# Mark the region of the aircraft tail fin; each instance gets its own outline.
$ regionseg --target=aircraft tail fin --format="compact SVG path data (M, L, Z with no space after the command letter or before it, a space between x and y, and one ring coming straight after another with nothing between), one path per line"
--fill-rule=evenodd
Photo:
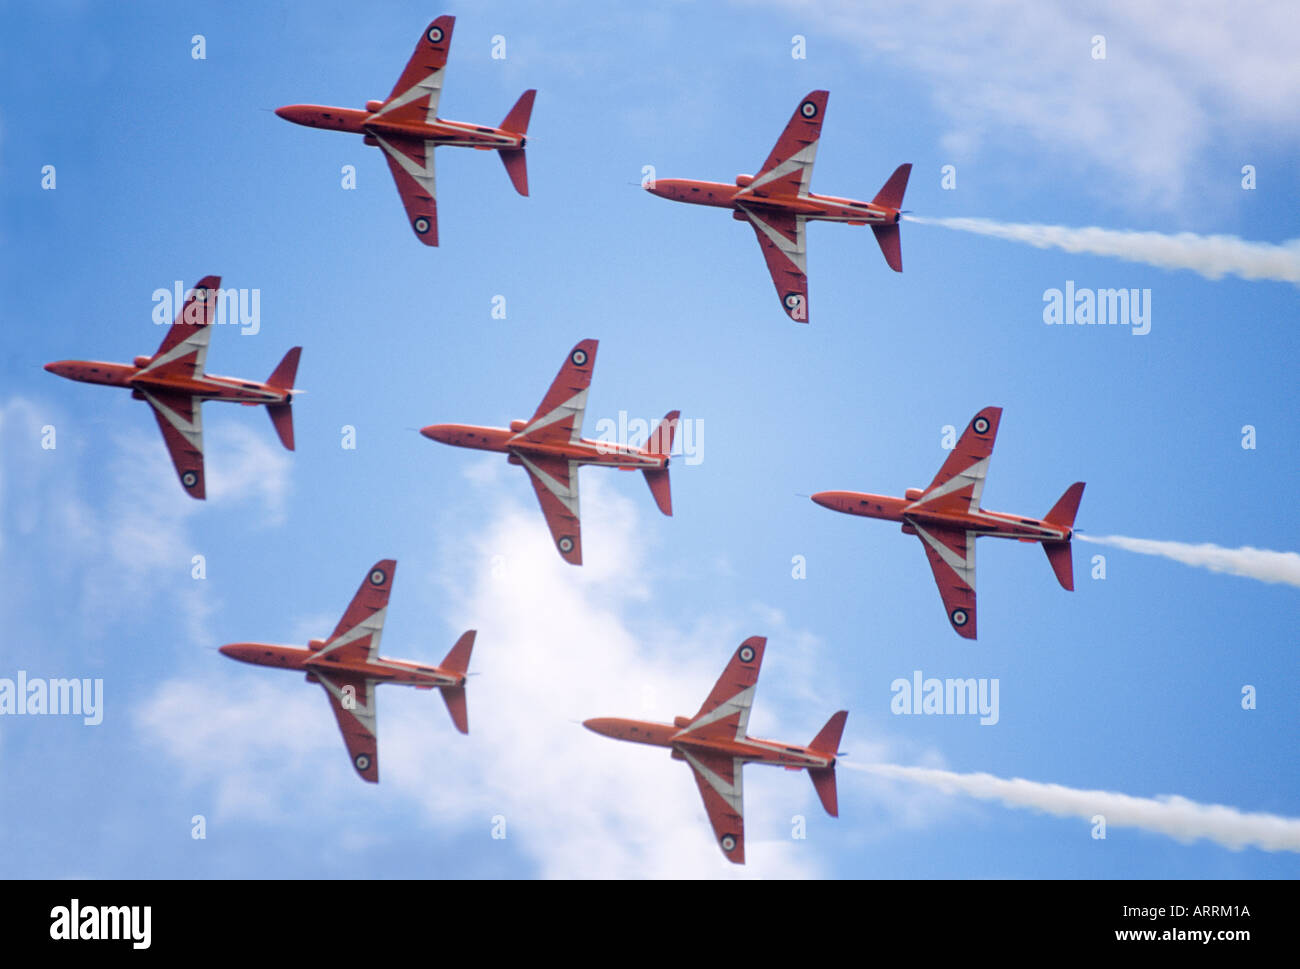
M906 189L912 166L908 163L898 167L873 199L873 204L897 210L901 208L903 197Z
M674 436L679 421L680 411L675 410L668 413L650 434L643 448L646 454L666 457L671 453ZM663 514L672 516L672 506L669 473L668 468L654 470L648 469L644 471L645 478L657 505Z
M476 630L467 630L457 641L440 664L440 668L446 671L460 674L464 674L467 670L476 636Z
M275 389L291 390L295 380L302 348L293 346L265 382Z
M463 734L469 734L466 691L464 687L442 687L441 692L442 696L452 720L457 730Z
M1084 482L1076 482L1070 486L1047 514L1044 520L1051 524L1068 528L1072 528L1085 486Z
M847 711L837 711L828 721L822 729L809 745L809 749L817 753L831 757L835 756L840 742L847 717Z
M529 196L525 149L521 147L517 149L500 149L499 154L512 184L520 195ZM525 135L529 124L536 91L532 89L524 92L499 126L504 130L516 134Z
M824 808L831 817L838 817L837 786L834 766L825 768L809 768L808 773L819 798Z

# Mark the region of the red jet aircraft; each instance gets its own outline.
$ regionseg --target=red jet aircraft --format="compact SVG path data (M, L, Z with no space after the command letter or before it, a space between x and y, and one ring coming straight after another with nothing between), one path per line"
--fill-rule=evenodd
M308 105L292 105L279 108L275 114L296 124L363 135L365 144L382 147L415 235L426 245L438 246L434 151L438 146L458 146L498 151L514 187L523 197L529 195L525 155L526 135L536 91L526 90L498 128L439 119L437 113L455 17L443 15L428 26L388 99L368 101L364 110Z
M423 690L439 688L456 729L467 735L466 673L477 631L465 631L438 667L379 657L378 651L396 564L393 559L379 561L372 567L328 640L311 640L306 648L250 643L228 644L218 650L228 657L252 664L305 672L307 682L318 682L325 690L356 771L367 782L378 782L377 733L375 687L383 683L406 685Z
M611 718L588 719L583 725L596 733L617 739L670 748L673 759L685 760L691 768L720 848L728 860L741 865L745 862L742 773L745 763L764 763L792 770L806 769L824 808L831 817L838 816L835 762L848 711L836 712L806 748L748 737L746 730L767 638L755 635L741 644L695 717L675 717L673 724Z
M815 503L842 513L902 522L902 532L917 535L924 546L952 627L964 638L976 639L975 540L983 535L1041 543L1059 582L1066 590L1073 591L1071 544L1074 520L1085 485L1082 481L1072 484L1042 520L983 510L980 505L983 487L1002 412L1000 407L988 407L977 413L927 489L908 488L903 499L855 492L826 491L810 496Z
M46 364L44 370L69 379L131 389L133 398L150 403L184 490L196 499L205 499L201 404L206 400L230 401L250 406L265 405L284 448L295 450L291 403L301 347L292 347L264 384L207 374L205 364L214 314L220 299L220 276L206 276L188 293L181 309L154 356L137 356L131 365L93 361L66 360Z
M672 510L668 464L680 411L669 412L650 434L645 446L637 450L620 443L586 440L580 435L598 342L588 338L574 347L530 421L512 420L509 429L449 424L432 425L422 428L421 433L432 440L461 447L507 453L509 463L523 466L527 470L559 553L569 564L582 565L579 511L578 470L582 465L614 466L622 470L642 470L661 513L671 516Z
M733 219L750 222L761 246L778 295L787 314L797 322L808 322L808 299L806 269L805 222L819 220L871 226L889 267L898 272L902 271L899 225L901 204L912 165L899 166L870 203L810 193L809 185L828 96L827 90L813 91L802 100L758 175L737 174L735 184L679 179L658 179L645 186L651 193L671 200L732 209Z

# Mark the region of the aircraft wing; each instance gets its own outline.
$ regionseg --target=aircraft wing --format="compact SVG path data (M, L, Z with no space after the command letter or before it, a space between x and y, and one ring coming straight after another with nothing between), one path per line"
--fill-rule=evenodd
M708 751L681 749L682 754L691 768L720 848L730 862L744 864L743 775L743 760L727 755Z
M800 102L769 156L751 183L735 196L738 202L747 196L760 198L771 195L807 195L824 114L829 94L824 90L817 90L810 93Z
M979 510L982 491L1002 412L1001 407L986 407L973 418L934 479L914 505L933 511L975 512Z
M806 265L805 218L781 212L753 208L738 202L739 210L746 216L753 227L784 310L795 322L808 322L808 305Z
M529 475L557 549L566 562L575 565L582 565L578 481L578 463L562 457L535 454L516 454Z
M519 439L537 443L572 443L581 439L582 426L598 343L596 339L586 339L577 344L571 351L533 416L518 434Z
M378 783L377 742L377 725L374 690L375 680L346 672L315 671L316 677L326 691L354 768L364 781Z
M396 566L395 560L387 559L375 563L368 572L331 636L310 659L311 663L348 662L368 662L377 657L392 583Z
M692 739L738 740L746 737L749 716L766 643L765 637L755 636L744 641L736 651L701 708L679 735L689 734Z
M455 18L451 16L441 16L429 24L389 96L372 117L388 121L430 124L436 121L444 74Z
M434 160L435 143L431 141L373 135L379 146L383 150L413 231L424 245L438 246L436 187Z
M202 398L183 394L139 387L138 389L146 401L150 404L182 486L191 497L202 500L206 497L201 413Z
M206 276L188 294L174 321L169 327L158 349L149 362L139 373L160 376L198 377L204 375L206 356L211 336L211 325L216 309L221 280L220 276Z
M976 639L975 550L976 534L966 530L913 523L926 552L950 622L957 633L964 638Z

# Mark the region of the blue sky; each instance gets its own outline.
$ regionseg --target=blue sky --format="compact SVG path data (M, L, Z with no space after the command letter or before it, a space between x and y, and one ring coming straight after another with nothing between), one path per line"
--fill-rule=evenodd
M1039 516L1073 480L1088 482L1077 524L1086 532L1296 550L1295 288L1037 249L923 225L903 225L904 274L890 273L866 230L819 223L808 228L811 325L785 319L750 231L720 211L672 204L640 191L643 165L662 176L725 180L757 168L806 91L831 90L812 190L869 200L899 162L915 164L905 203L915 213L1289 240L1298 234L1296 29L1279 4L1238 19L1182 21L1173 4L1000 7L981 12L925 1L902 20L867 5L759 2L643 5L132 5L58 4L5 10L0 121L0 283L7 323L0 344L1 675L102 677L104 723L38 716L0 720L0 854L11 877L827 876L832 877L1295 877L1297 857L1113 827L1097 841L1088 822L959 798L854 771L840 771L840 819L825 818L806 779L756 765L746 770L747 868L736 872L716 851L689 771L660 751L612 743L577 726L584 717L693 714L736 645L749 634L770 638L751 731L806 743L836 708L851 710L843 746L853 761L917 764L1152 797L1167 794L1289 817L1300 814L1293 589L1076 543L1077 592L1061 591L1039 549L990 539L979 543L979 640L951 633L919 544L888 524L833 515L804 496L833 488L896 494L929 481L944 459L940 432L993 403L1005 408L984 505ZM259 333L215 332L209 370L262 380L291 345L303 345L295 454L281 451L265 415L219 404L205 407L209 501L183 495L146 407L122 392L59 381L40 368L56 358L127 360L158 345L151 293L211 273L262 293ZM585 336L602 341L586 419L657 418L672 407L703 424L701 462L673 465L674 518L660 517L638 476L587 468L582 476L585 567L576 571L554 554L525 475L497 457L452 450L417 435L429 422L501 423L531 414L570 347ZM498 160L462 149L438 152L440 249L412 239L381 154L354 137L288 125L271 110L298 101L354 107L387 94L429 19L458 15L440 114L495 125L526 87L539 89L529 137L530 199L515 195ZM323 695L294 675L233 664L212 648L246 639L300 644L329 633L371 562L398 559L384 654L436 662L464 628L479 628L469 696L471 735L459 736L432 694L385 687L378 699L382 784L354 777ZM1065 285L1151 289L1151 333L1044 326L1043 292ZM913 674L999 679L1000 720L890 714L891 682ZM1094 34L1107 36L1107 59L1089 57ZM1240 708L1244 684L1258 689L1258 709ZM356 165L357 189L341 188L341 166ZM1106 554L1106 579L1088 578L1096 553ZM956 189L940 188L942 165L956 165ZM55 165L57 188L41 190L42 166Z

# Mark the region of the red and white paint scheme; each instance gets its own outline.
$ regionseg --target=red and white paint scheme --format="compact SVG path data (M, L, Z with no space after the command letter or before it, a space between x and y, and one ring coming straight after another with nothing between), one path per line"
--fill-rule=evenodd
M131 365L96 361L66 360L46 364L44 369L63 378L130 389L134 398L150 403L182 486L195 499L206 498L201 406L206 400L229 401L250 406L265 405L284 448L295 450L291 404L301 347L292 347L264 383L206 374L205 363L220 290L220 276L206 276L190 291L154 356L137 356Z
M526 136L536 91L526 90L497 128L440 119L437 114L455 17L441 16L428 25L390 95L384 101L368 101L364 110L298 104L278 108L275 114L296 124L363 135L366 144L382 148L396 183L412 230L425 245L438 246L438 235L434 153L438 146L456 146L498 151L513 185L523 197L529 194L525 155Z
M757 175L737 174L734 184L682 179L658 179L645 185L650 193L676 201L733 209L733 218L752 224L786 315L797 322L808 323L805 228L807 221L829 221L871 226L889 266L898 273L902 271L899 229L900 209L912 165L900 165L870 203L810 193L809 186L829 92L817 89L804 97Z
M950 622L960 637L976 639L975 546L977 537L989 536L1041 543L1057 578L1064 589L1073 591L1071 543L1074 521L1085 485L1079 481L1070 486L1042 520L983 510L981 506L982 491L1002 412L1000 407L986 407L973 418L931 484L925 489L908 488L903 498L844 491L821 492L810 496L815 503L843 513L900 522L904 533L918 536L926 552Z
M672 724L613 718L588 719L583 725L594 732L616 739L670 748L672 758L685 761L691 768L718 843L727 860L740 865L745 861L742 769L746 763L770 764L792 770L807 770L824 808L831 817L838 816L835 764L848 711L836 712L807 747L752 738L747 735L748 722L766 642L765 637L755 636L741 644L697 714L692 718L676 717Z
M673 515L668 466L680 411L670 411L650 433L643 447L635 449L621 442L588 440L582 437L582 424L599 341L589 338L574 346L531 420L513 420L508 429L454 424L427 425L420 433L434 441L466 448L507 453L509 462L521 466L528 472L557 549L566 562L576 565L583 564L579 508L578 471L583 464L642 471L658 507L665 516Z
M326 692L355 770L366 782L379 782L375 686L386 683L410 686L423 690L439 688L456 729L463 734L469 733L465 681L476 634L475 629L463 633L438 667L380 657L378 653L396 562L387 558L372 566L331 636L325 640L311 640L306 648L242 642L220 647L221 654L250 664L305 672L307 682L319 683Z

